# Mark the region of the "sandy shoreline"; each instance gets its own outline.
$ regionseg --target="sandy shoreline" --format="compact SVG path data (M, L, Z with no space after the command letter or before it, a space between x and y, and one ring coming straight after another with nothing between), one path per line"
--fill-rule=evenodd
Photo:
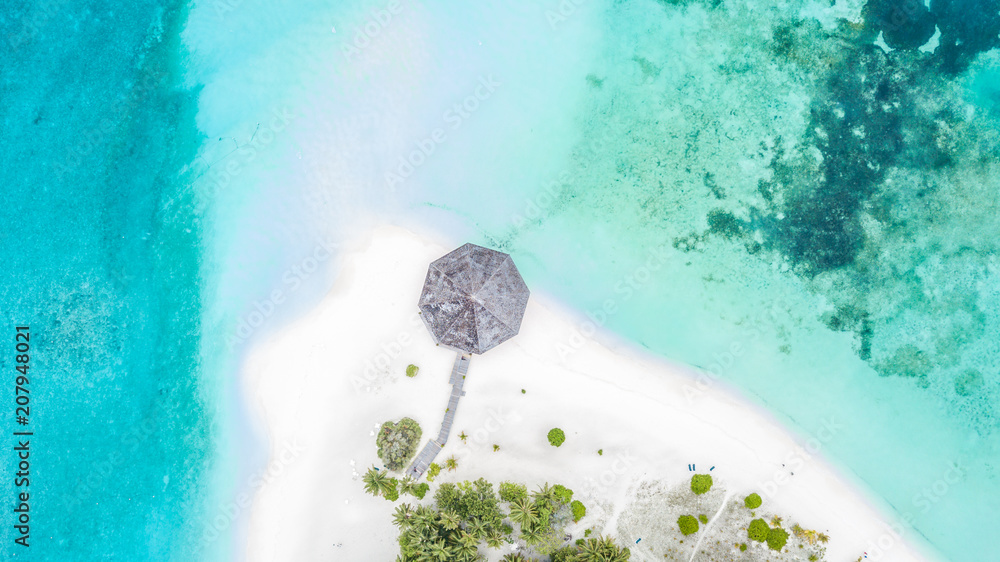
M438 460L454 454L459 460L458 471L443 474L436 483L485 477L491 481L516 480L534 487L544 482L565 484L588 506L588 516L570 531L594 528L631 546L640 538L631 560L664 559L659 549L675 538L656 535L656 524L633 517L640 510L631 501L639 488L680 486L690 477L689 464L715 477L718 502L758 491L765 500L761 511L830 535L826 560L855 560L874 545L892 543L876 560L924 560L913 547L889 532L889 525L864 496L821 459L823 443L837 433L837 419L830 419L805 439L794 437L765 412L725 385L643 353L599 330L589 338L586 316L570 313L535 291L518 336L481 356L474 356L454 427L470 436L465 445L453 435ZM448 397L453 352L435 346L416 314L416 303L428 263L450 250L396 227L381 227L342 262L342 271L329 295L305 316L252 350L243 371L244 397L267 426L274 477L258 488L253 504L246 551L250 560L393 560L397 552L391 502L364 494L359 473L376 463L374 429L384 421L409 416L421 424L425 441L437 433ZM562 427L568 439L556 450L544 438L551 427ZM407 363L420 365L420 374L411 380L402 375ZM663 518L677 518L669 508L662 508ZM694 548L693 540L675 548Z

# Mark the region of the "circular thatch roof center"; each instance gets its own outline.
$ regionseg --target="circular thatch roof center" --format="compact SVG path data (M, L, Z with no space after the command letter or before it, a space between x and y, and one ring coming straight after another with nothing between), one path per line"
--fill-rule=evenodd
M418 305L423 319L436 342L465 352L481 354L517 334L530 292L508 254L471 244L466 244L430 264Z

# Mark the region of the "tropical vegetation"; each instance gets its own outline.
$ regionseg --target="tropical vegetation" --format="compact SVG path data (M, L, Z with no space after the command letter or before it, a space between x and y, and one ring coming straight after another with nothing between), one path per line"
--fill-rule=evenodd
M759 518L751 521L751 522L748 528L748 538L757 542L764 542L767 538L770 528L764 519Z
M785 545L789 536L787 532L780 528L775 527L769 530L767 536L766 541L769 548L776 551L780 551Z
M403 418L397 423L388 420L381 426L376 440L378 456L390 470L402 470L413 456L423 433L418 423L410 418Z
M392 520L400 531L399 539L400 553L396 562L467 562L484 560L480 548L498 548L519 538L532 547L533 553L551 557L553 562L626 562L630 555L629 549L616 546L611 538L597 537L579 540L579 544L561 547L562 528L569 510L576 514L575 505L580 503L571 501L572 491L562 486L545 484L529 494L525 485L502 481L496 494L491 483L481 478L473 482L442 483L434 494L432 505L414 507L404 503L398 506ZM366 473L366 488L370 479L373 489L378 489L386 479L373 469L371 478ZM535 560L522 553L511 553L500 559L512 562ZM401 484L405 492L414 488L412 481L404 480ZM517 529L504 523L505 516ZM575 507L565 509L570 503Z
M705 474L697 474L692 476L691 483L691 488L692 492L699 495L708 492L711 488L713 484L712 476Z
M686 536L694 533L699 530L699 524L697 519L690 515L681 515L677 521L678 526L682 534Z
M562 429L557 428L553 428L548 432L547 437L550 444L555 447L559 447L565 440L565 435Z

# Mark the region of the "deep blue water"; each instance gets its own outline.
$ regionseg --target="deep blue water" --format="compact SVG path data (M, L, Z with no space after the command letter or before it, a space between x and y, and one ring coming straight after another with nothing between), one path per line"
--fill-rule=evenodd
M194 93L178 87L180 49L177 36L186 16L181 2L21 2L6 2L0 12L0 119L2 124L0 230L0 312L3 421L2 504L7 509L15 493L12 466L14 325L30 325L31 460L30 495L30 548L15 545L10 517L5 515L0 536L4 557L32 560L198 560L196 521L212 498L203 486L214 464L213 424L219 407L210 401L217 390L200 378L200 220L188 211L192 206L180 170L190 161L199 140L193 131ZM179 200L166 210L163 203L173 197Z

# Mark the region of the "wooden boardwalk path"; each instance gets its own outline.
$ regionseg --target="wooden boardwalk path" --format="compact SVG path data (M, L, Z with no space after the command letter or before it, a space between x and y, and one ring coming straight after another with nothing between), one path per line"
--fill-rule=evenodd
M460 398L466 394L462 389L472 355L459 354L456 359L449 382L453 386L447 409L437 438L430 440L418 454L404 474L416 480L420 478L446 443L449 435Z

